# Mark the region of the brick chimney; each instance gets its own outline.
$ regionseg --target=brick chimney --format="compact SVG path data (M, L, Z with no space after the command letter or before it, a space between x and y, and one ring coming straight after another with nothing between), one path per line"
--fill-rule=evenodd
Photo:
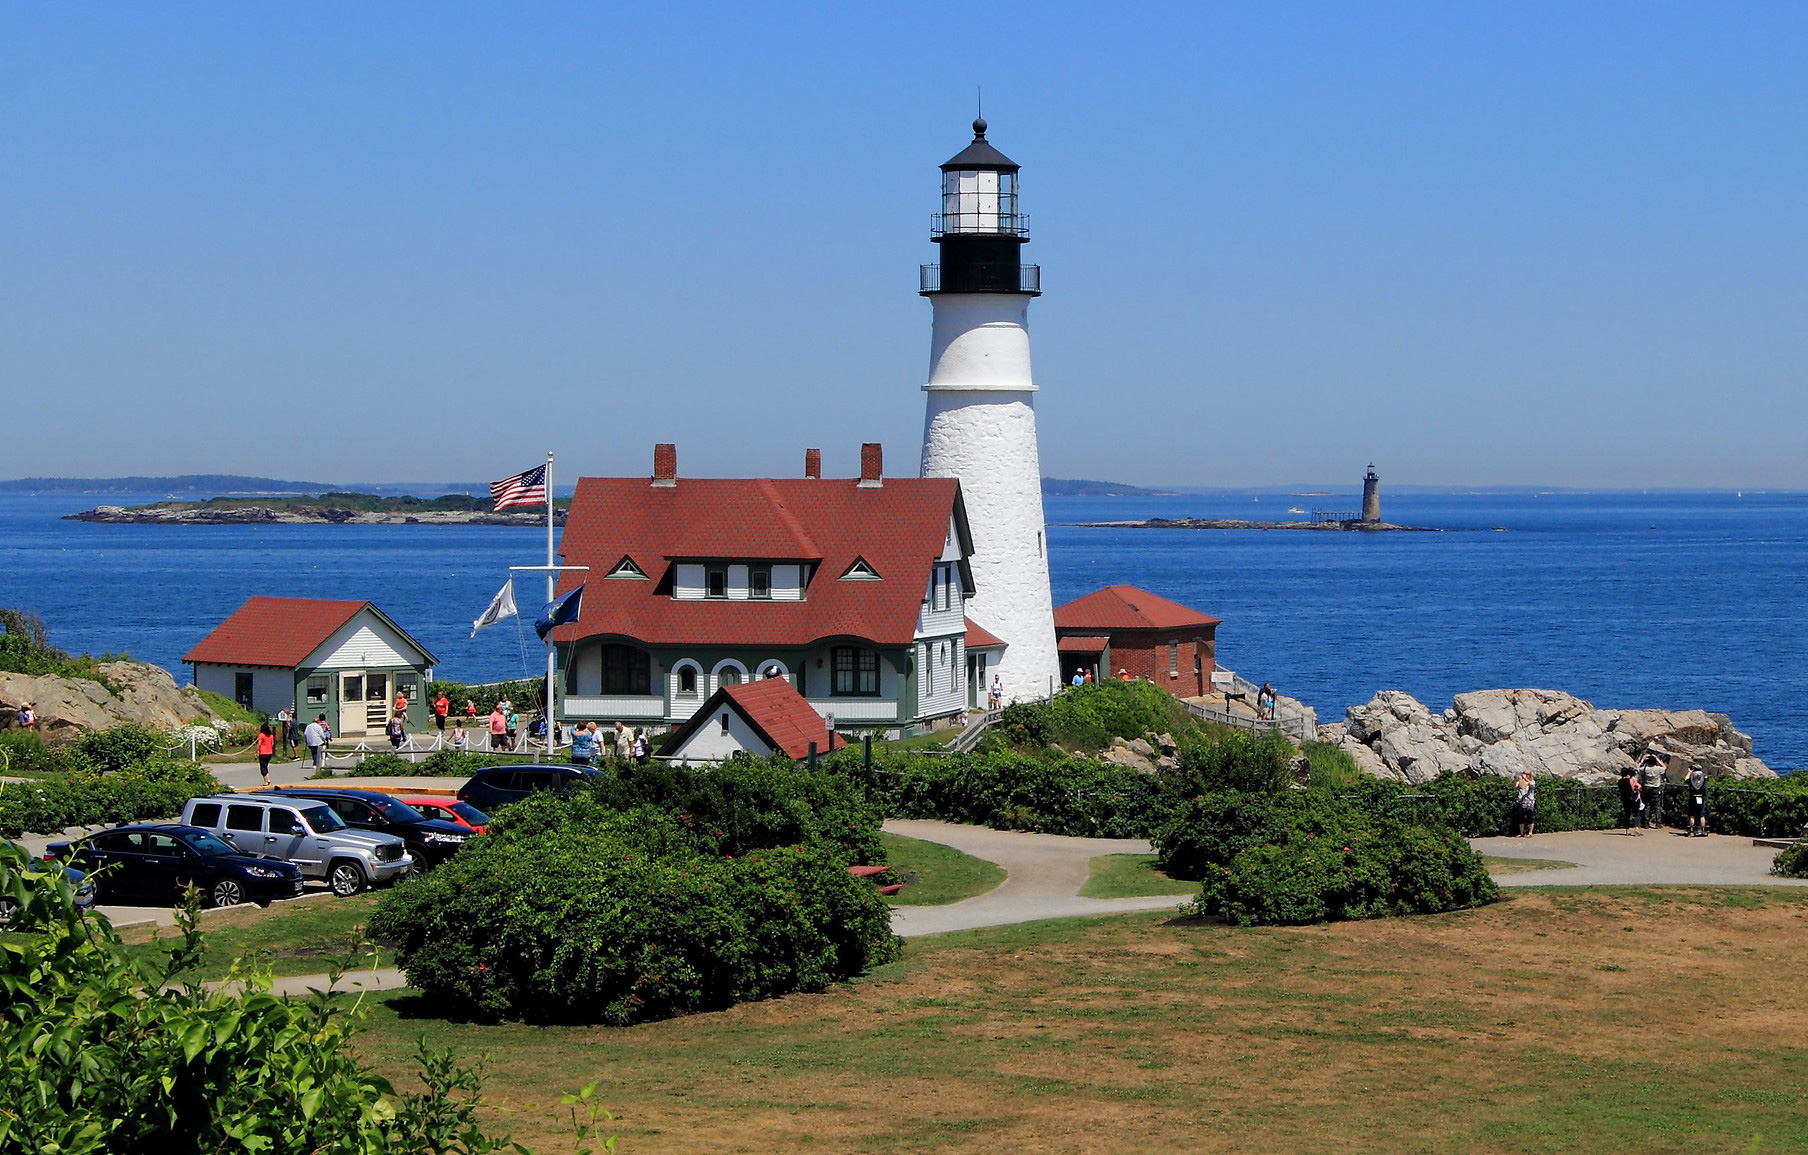
M819 480L821 476L821 451L817 448L807 448L805 453L804 474L805 479Z
M651 484L655 487L676 487L676 452L674 443L659 443L655 445L653 474Z
M877 488L883 485L882 445L878 443L863 443L861 447L861 473L858 486L862 488Z

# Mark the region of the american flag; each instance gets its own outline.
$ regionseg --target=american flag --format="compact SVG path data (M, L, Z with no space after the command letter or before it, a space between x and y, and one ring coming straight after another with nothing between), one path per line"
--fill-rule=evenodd
M542 465L535 468L491 484L490 488L497 512L510 507L542 504L547 501L546 478L546 466Z

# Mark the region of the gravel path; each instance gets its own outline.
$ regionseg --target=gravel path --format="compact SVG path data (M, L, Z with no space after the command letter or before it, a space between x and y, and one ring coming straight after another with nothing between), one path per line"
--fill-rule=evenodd
M1145 840L1081 838L1006 831L927 820L886 820L885 831L949 846L1004 867L1008 878L992 891L949 905L893 908L892 929L905 938L1043 919L1177 908L1185 896L1169 895L1105 900L1078 897L1077 893L1088 877L1091 858L1116 853L1147 854L1152 850Z
M1500 857L1560 860L1578 864L1574 868L1530 870L1496 877L1502 887L1673 884L1806 886L1808 880L1782 878L1768 873L1777 850L1753 845L1750 838L1716 835L1693 839L1668 829L1653 829L1635 837L1618 831L1578 831L1536 835L1530 838L1493 837L1470 840L1479 852Z

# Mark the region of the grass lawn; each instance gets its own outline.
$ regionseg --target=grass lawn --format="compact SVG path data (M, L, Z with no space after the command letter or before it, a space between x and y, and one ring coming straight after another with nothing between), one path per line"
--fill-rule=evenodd
M1518 858L1483 855L1484 866L1491 875L1497 875L1536 871L1573 868L1578 864L1560 860Z
M1142 896L1196 894L1200 889L1200 883L1174 879L1155 869L1156 856L1152 854L1114 854L1092 858L1091 874L1078 893L1083 897L1104 899Z
M557 1094L599 1079L597 1099L616 1112L622 1152L1026 1150L1030 1151L1779 1152L1808 1148L1808 1008L1795 994L1808 902L1802 890L1666 889L1517 891L1496 906L1460 914L1303 928L1239 929L1151 914L1030 924L910 940L905 961L853 986L622 1030L449 1024L408 994L379 996L358 1048L404 1086L416 1037L490 1059L488 1093L501 1126L545 1153L567 1150Z
M1006 871L995 864L944 845L882 831L880 837L895 878L908 882L903 891L887 900L894 905L943 905L984 893L998 886L1006 878Z
M234 959L253 954L277 976L324 973L345 956L348 947L362 939L362 930L376 904L377 894L366 893L349 898L317 897L276 903L264 910L252 904L208 913L201 922L208 946L207 963L199 977L216 978L225 975ZM153 953L152 935L176 936L176 930L141 927L121 929L121 938L145 954ZM393 965L393 953L380 947L376 964L367 953L360 956L354 969Z

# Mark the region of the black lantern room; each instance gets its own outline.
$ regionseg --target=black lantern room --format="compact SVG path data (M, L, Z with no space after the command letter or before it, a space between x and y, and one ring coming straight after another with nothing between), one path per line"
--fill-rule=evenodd
M1027 216L1021 212L1018 191L1019 166L987 142L984 118L973 121L974 139L965 149L942 165L942 209L932 219L932 238L941 248L941 264L921 266L921 293L999 293L1040 295L1039 266L1021 264L1021 246L1029 239Z

